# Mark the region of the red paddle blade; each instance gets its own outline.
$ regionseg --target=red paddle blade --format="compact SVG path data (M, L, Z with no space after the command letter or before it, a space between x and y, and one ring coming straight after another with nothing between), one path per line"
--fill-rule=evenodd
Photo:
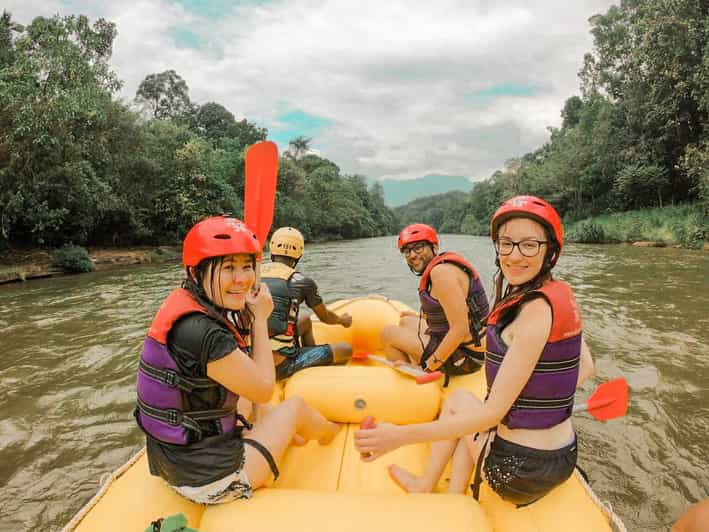
M443 377L443 373L439 371L434 371L430 373L425 373L425 372L420 375L415 379L417 384L424 384L436 381Z
M351 359L356 360L367 360L370 354L364 351L356 351L358 352L354 352L351 356Z
M600 385L587 401L587 410L595 419L602 420L608 420L626 415L628 404L628 388L627 381L623 378L619 378Z
M278 150L275 143L268 141L260 141L247 149L245 161L245 186L244 209L244 221L255 233L258 240L263 246L273 221L278 165Z

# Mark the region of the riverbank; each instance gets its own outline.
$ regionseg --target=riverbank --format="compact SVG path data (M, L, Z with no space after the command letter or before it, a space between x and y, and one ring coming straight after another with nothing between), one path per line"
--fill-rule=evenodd
M54 264L54 249L11 249L0 252L0 284L24 281L32 279L68 275L68 273ZM182 246L165 246L151 247L146 246L127 248L89 248L88 253L95 272L111 269L118 266L179 261Z
M708 249L709 229L709 221L701 204L694 204L612 213L565 224L566 239L570 242L585 243L630 243L637 245L660 247L675 246L690 249Z

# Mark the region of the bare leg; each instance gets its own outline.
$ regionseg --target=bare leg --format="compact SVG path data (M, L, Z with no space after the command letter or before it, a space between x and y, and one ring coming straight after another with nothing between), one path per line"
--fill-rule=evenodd
M454 452L462 454L463 450L470 454L462 440L436 441L431 446L431 452L423 474L421 478L398 466L393 465L389 468L389 472L393 479L404 489L409 492L431 492L439 480L444 468ZM441 411L439 418L453 416L466 409L479 407L482 403L474 396L465 390L456 390L446 401ZM466 474L463 468L467 468L469 477L470 466L460 456L458 465L454 462L453 466L461 467L461 471L452 470L451 486L455 483L456 490L463 481L462 477Z
M339 342L330 344L333 354L334 362L336 364L342 364L346 362L351 359L352 353L352 348L350 343L344 342Z
M471 477L476 461L477 455L474 456L471 452L471 445L467 441L468 439L472 440L472 436L466 436L459 441L452 458L451 473L451 477L448 488L448 493L465 493Z
M308 406L301 397L291 397L278 405L271 413L254 426L252 430L244 433L245 437L256 440L268 449L276 462L280 461L289 444L296 434L307 440L316 439L322 444L326 445L336 436L341 427L337 424L326 420L320 413ZM271 471L267 461L258 450L247 444L245 448L246 459L245 470L254 489L263 486L271 475Z
M312 327L311 315L308 311L303 311L298 314L297 329L300 339L301 346L312 346L316 345Z
M392 325L385 326L382 330L380 337L383 345L383 351L388 359L394 361L399 360L405 362L418 364L423 353L423 346L428 342L429 337L422 332L425 327L425 322L422 320L419 331L421 339L417 333L417 329L410 326L413 322L416 328L418 320L414 318L403 318L398 326Z

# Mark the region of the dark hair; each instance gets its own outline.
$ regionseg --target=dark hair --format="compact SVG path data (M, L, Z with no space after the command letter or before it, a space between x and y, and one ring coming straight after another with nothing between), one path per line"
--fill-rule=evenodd
M186 273L186 278L183 280L182 287L190 292L207 311L208 315L219 323L229 328L227 319L228 311L210 299L204 289L203 284L205 278L208 272L211 272L211 294L221 293L221 286L217 286L216 276L214 274L222 265L224 261L224 256L205 258L194 269L194 279L187 269ZM248 332L253 317L249 309L246 308L242 311L231 311L231 316L233 322L241 332ZM255 268L255 257L252 255L252 262Z

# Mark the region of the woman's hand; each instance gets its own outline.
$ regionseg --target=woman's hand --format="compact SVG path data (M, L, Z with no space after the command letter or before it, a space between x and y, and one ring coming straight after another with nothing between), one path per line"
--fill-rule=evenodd
M436 358L436 356L432 355L427 359L426 364L424 369L429 372L433 372L440 369L444 362Z
M403 427L389 423L378 423L374 428L366 429L361 429L356 432L354 437L356 449L362 454L362 460L366 462L372 461L389 452L399 447L405 443L402 437L402 431Z
M247 306L254 316L254 320L267 320L273 310L274 307L271 295L267 285L265 283L261 283L257 291L250 291L246 296L246 302Z

